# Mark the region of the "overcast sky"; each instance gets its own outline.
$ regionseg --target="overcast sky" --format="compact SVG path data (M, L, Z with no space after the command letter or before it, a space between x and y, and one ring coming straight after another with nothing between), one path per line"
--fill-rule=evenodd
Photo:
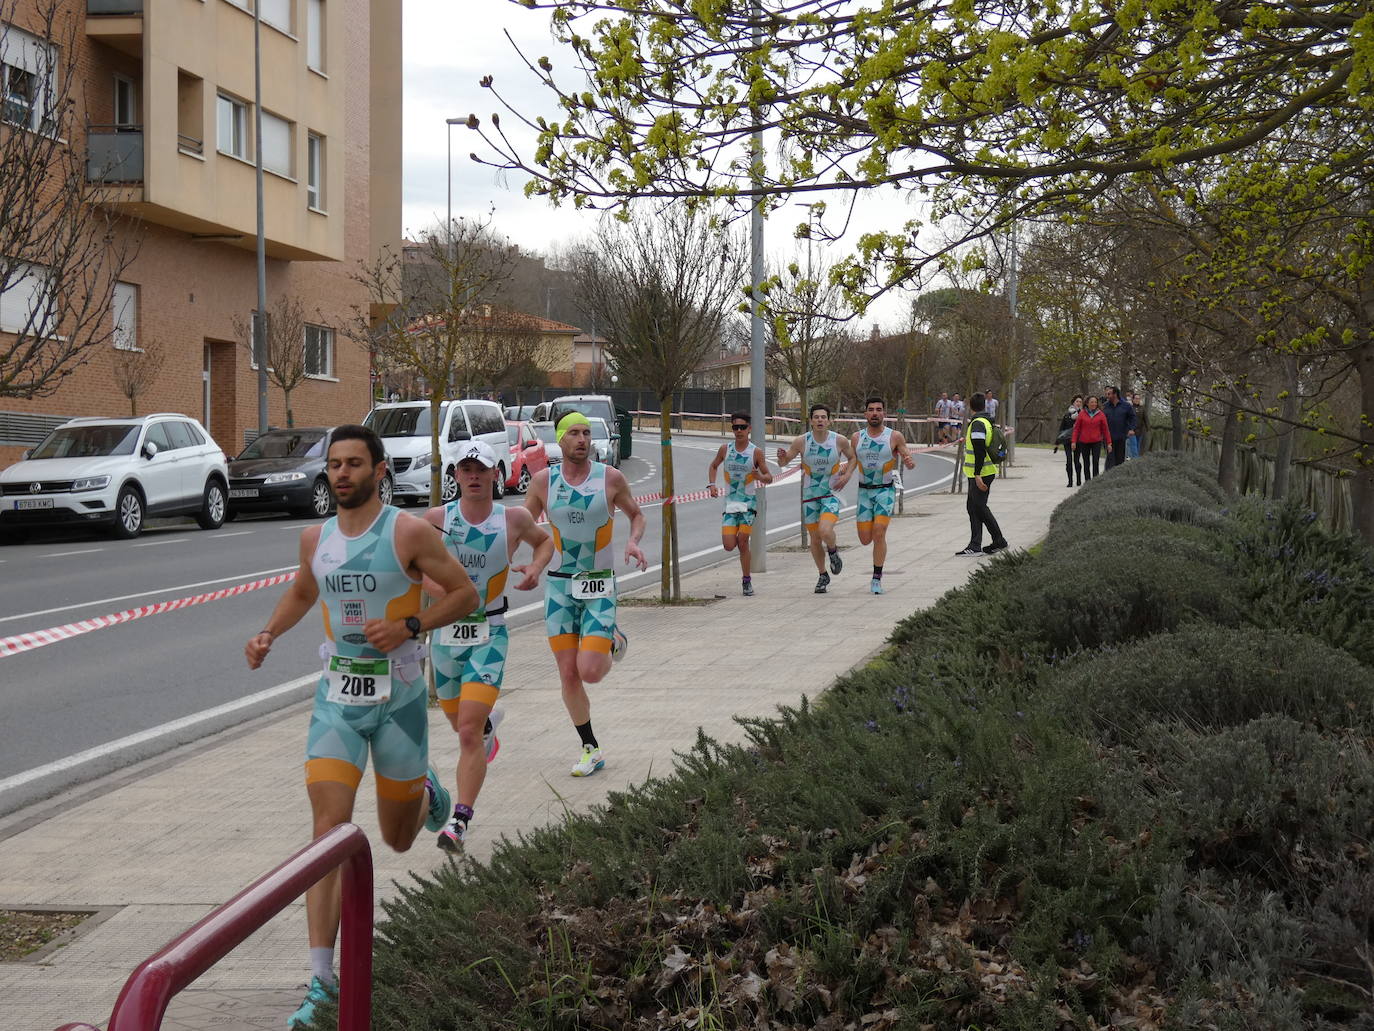
M447 131L452 133L452 184L454 217L481 215L494 206L494 227L523 248L543 252L592 230L595 214L573 212L570 206L555 208L542 198L524 198L524 178L475 164L467 156L482 144L477 134L461 125L448 128L444 119L476 113L486 123L497 106L491 92L477 84L483 75L492 74L501 90L521 110L531 114L556 115L551 97L522 65L505 33L515 38L532 61L545 54L555 62L555 73L570 66L555 50L548 30L548 11L530 11L509 0L406 0L404 7L404 149L403 226L408 235L443 222L446 208ZM794 221L774 214L766 228L766 248L769 254L791 253L793 225L806 219L799 208ZM876 321L895 331L907 300L895 297L878 303L863 325ZM893 225L891 206L902 202L889 199L886 211L874 211L869 223ZM502 116L503 128L513 136L518 130L514 117ZM832 213L842 204L832 200Z

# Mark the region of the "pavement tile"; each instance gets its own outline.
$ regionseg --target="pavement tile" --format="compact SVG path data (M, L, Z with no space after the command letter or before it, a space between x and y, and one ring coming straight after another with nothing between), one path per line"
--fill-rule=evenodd
M632 648L602 684L591 688L594 724L607 756L607 768L590 779L567 776L579 746L563 709L551 655L534 627L515 632L507 670L502 748L482 791L469 845L476 859L488 858L494 843L605 802L606 794L671 772L674 754L692 746L698 727L724 742L744 740L734 715L766 716L824 688L881 648L897 620L957 587L981 561L951 557L968 539L963 497L942 491L917 498L891 526L883 596L869 595L869 556L856 542L852 522L839 525L847 566L822 599L812 593L816 575L808 553L769 552L767 573L755 574L756 597L743 598L734 561L682 577L684 594L723 599L701 607L626 606L622 617ZM0 1031L48 1031L76 1019L104 1028L122 984L137 963L304 844L310 830L301 774L308 708L295 706L146 764L147 775L122 774L0 820L0 905L122 906L111 918L38 962L0 964ZM169 1031L244 1031L281 1026L302 995L308 973L303 904L293 903L173 1001L161 1026ZM1014 547L1028 546L1043 536L1053 507L1063 498L1060 461L1046 452L1023 448L1016 468L996 483L992 507ZM376 893L380 900L395 893L395 881L436 871L447 859L424 831L408 853L374 850ZM439 709L430 713L433 764L451 779L457 741ZM365 779L354 820L374 837L376 803ZM92 826L105 829L99 849L88 848Z

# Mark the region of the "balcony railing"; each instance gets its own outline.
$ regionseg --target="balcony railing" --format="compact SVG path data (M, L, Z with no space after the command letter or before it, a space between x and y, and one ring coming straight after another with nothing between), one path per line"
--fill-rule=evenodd
M143 0L87 0L87 15L142 15L144 8Z
M103 126L89 126L87 137L87 178L90 182L106 184L139 183L144 180L144 136L141 127Z
M202 139L198 138L179 132L177 138L178 149L183 152L196 155L203 155L204 143Z

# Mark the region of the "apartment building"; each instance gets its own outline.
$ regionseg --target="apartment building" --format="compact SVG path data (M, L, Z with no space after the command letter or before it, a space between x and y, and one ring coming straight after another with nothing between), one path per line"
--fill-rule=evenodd
M117 231L138 236L138 253L115 287L110 341L86 354L84 364L50 396L29 400L0 397L0 465L13 461L63 417L128 414L129 401L112 386L117 353L157 343L165 363L138 403L139 412L175 410L201 419L224 450L235 454L258 424L257 372L241 331L257 305L253 2L260 3L261 106L268 311L283 297L297 300L304 311L307 377L290 398L297 425L360 421L369 406L369 360L365 350L336 331L351 312L368 310L370 298L354 275L385 246L399 252L401 231L401 0L59 0L77 28L58 42L38 35L40 0L10 0L0 56L0 131L47 131L30 98L42 91L35 78L68 61L75 73L73 147L82 148L95 202L127 218ZM0 297L0 334L23 306L22 282ZM282 391L269 385L269 423L286 423Z

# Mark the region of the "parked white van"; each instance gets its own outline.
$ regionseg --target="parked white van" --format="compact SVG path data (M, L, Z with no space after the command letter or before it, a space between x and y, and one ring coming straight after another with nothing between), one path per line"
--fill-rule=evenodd
M390 498L383 487L384 501L427 505L430 497L431 435L431 407L429 401L409 401L376 405L362 423L375 430L382 439L390 470ZM508 454L505 425L502 409L496 402L476 399L444 401L440 407L440 466L442 470L442 501L447 502L457 497L456 466L462 442L480 440L490 445L499 457ZM503 462L494 489L494 497L503 497L507 469Z

